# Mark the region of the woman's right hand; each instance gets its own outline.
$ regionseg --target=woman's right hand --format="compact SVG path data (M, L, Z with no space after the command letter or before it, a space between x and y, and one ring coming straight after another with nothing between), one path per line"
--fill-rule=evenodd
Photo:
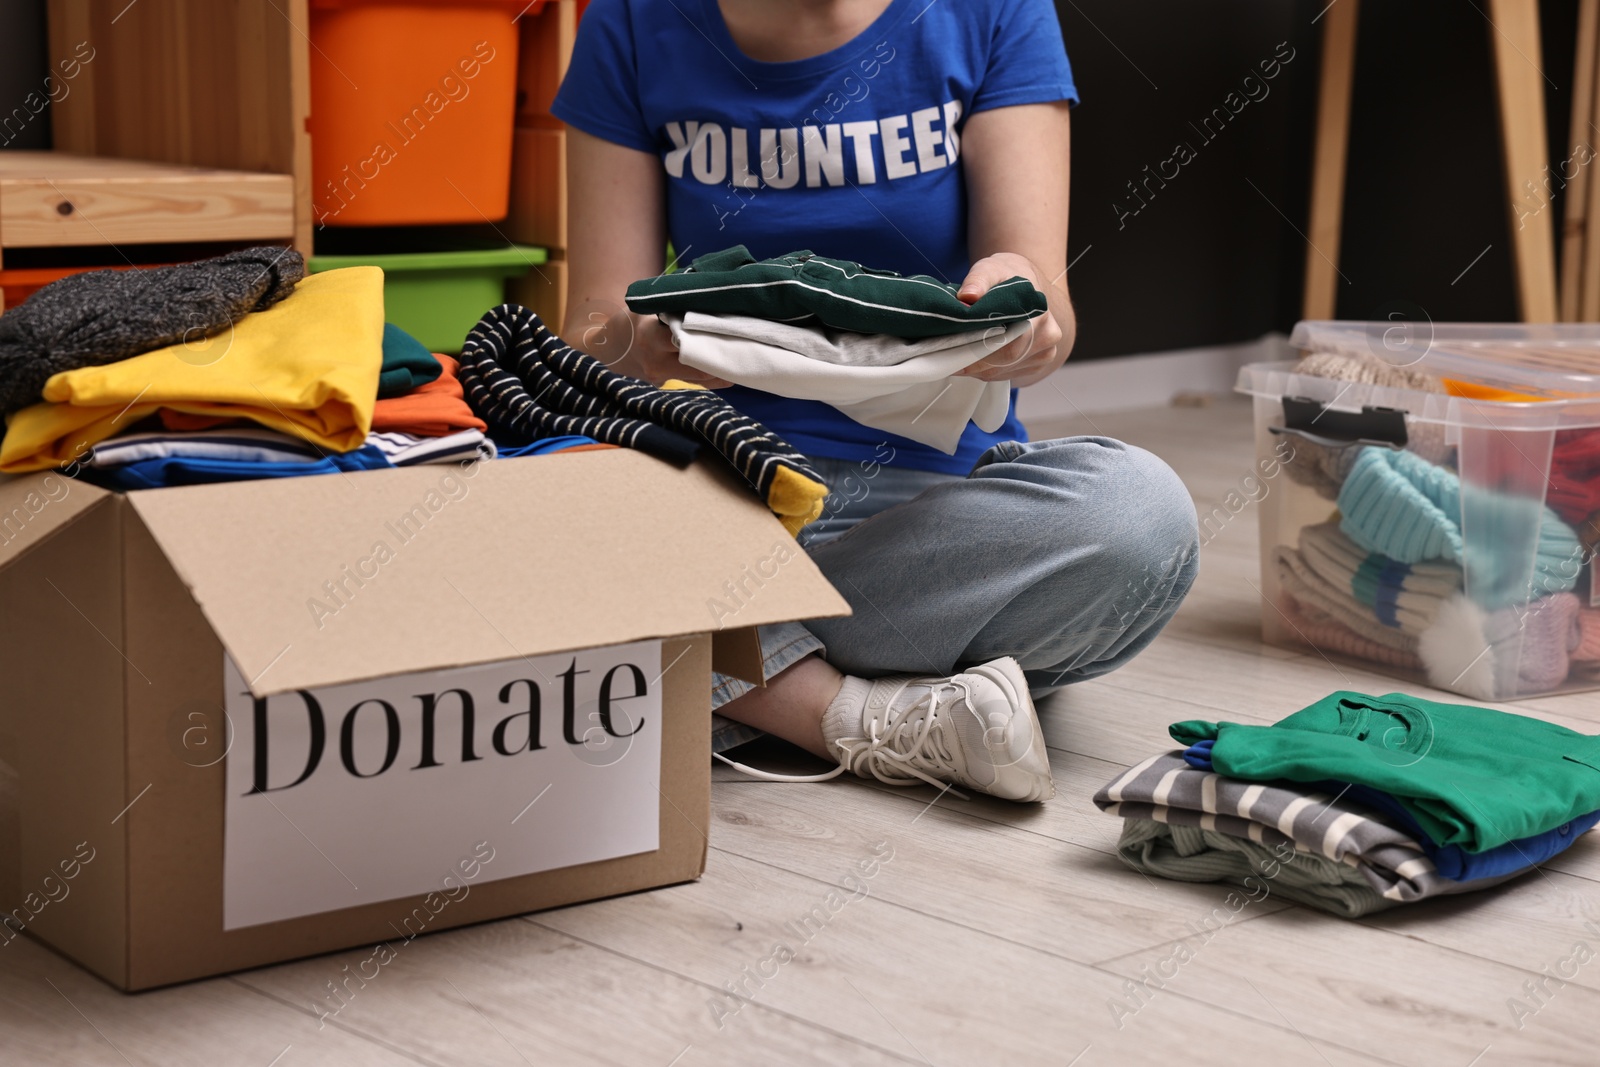
M732 383L683 364L680 360L669 329L654 315L636 315L624 310L608 317L595 312L585 317L594 324L569 341L616 372L660 385L671 378L714 389L728 387Z

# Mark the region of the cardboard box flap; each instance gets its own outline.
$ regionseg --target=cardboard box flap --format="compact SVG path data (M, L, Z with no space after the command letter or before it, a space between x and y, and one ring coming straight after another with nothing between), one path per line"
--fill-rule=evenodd
M257 695L649 638L750 627L778 621L848 614L848 605L765 507L719 463L701 461L682 471L634 451L621 449L480 463L463 469L453 465L156 490L129 494L128 500L168 558Z
M759 633L754 627L718 630L713 637L712 666L717 672L761 686L765 686L764 654Z
M0 568L4 568L57 530L112 494L107 491L55 471L15 476L0 475Z

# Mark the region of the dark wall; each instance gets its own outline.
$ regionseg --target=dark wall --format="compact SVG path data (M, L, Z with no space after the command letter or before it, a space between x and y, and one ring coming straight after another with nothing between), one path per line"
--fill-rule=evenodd
M1294 325L1300 306L1320 40L1317 18L1327 0L1212 0L1204 5L1168 0L1058 0L1058 10L1083 101L1074 114L1070 283L1081 323L1076 359L1243 341ZM1338 310L1339 317L1498 321L1516 318L1488 24L1479 6L1447 0L1369 0L1361 9L1344 223ZM1552 167L1565 158L1576 0L1544 2L1544 58ZM1181 141L1195 153L1164 186L1150 177ZM1227 106L1229 92L1238 114L1209 139L1195 128L1214 108ZM1269 82L1258 65L1281 51L1294 55ZM1560 233L1560 190L1545 210ZM1251 74L1255 100L1238 106Z
M37 115L30 114L24 102L33 93L36 101L44 98L47 69L45 7L43 0L0 0L0 120L13 115L13 111L20 108L26 122L15 121L11 127L0 125L0 149L48 149L51 144L49 108L44 106Z

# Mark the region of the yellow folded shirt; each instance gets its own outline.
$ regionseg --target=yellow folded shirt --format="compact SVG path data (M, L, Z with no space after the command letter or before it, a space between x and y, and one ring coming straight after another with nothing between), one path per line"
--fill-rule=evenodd
M247 315L227 331L193 343L175 345L109 364L57 373L45 383L42 402L10 415L0 451L0 472L13 473L60 467L84 458L90 448L162 408L197 415L247 419L300 438L333 453L361 448L369 431L381 365L384 315L382 269L362 266L311 275L301 281L290 296L266 310Z

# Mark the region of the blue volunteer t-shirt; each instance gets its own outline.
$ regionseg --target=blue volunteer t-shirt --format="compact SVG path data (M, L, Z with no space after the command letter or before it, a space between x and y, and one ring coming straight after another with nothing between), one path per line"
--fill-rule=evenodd
M995 107L1078 99L1050 0L894 0L868 29L841 47L809 59L778 63L755 61L739 51L714 0L593 0L583 16L569 69L552 108L557 117L592 136L660 156L666 178L666 212L669 237L682 262L741 243L760 259L803 249L876 268L930 275L958 285L969 270L966 193L962 172L960 135L966 116ZM969 423L955 456L855 422L830 406L734 386L721 394L808 454L847 460L881 460L888 444L897 465L964 475L995 441L1026 438L1014 412L994 434Z

